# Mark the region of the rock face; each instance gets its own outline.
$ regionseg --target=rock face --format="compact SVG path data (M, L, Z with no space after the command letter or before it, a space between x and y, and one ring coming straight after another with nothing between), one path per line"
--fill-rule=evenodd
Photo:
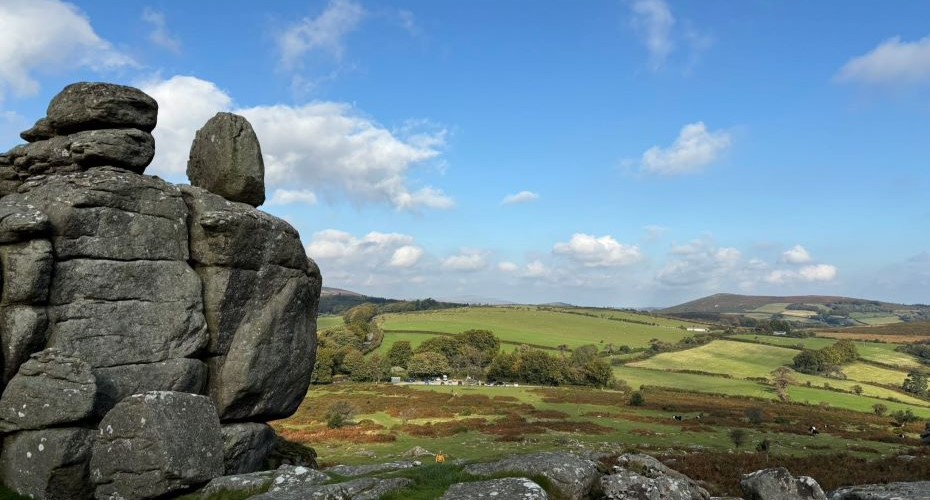
M895 483L854 486L841 488L830 493L829 500L899 500L903 499L912 500L930 500L930 481L918 481L920 482L903 483L899 482Z
M30 429L38 429L81 421L92 416L96 389L95 379L88 364L77 358L66 356L54 349L47 349L33 355L27 362L23 364L0 398L0 431L7 432Z
M205 176L194 182L207 188L177 186L142 173L153 157L158 104L138 89L103 83L81 83L68 86L50 103L46 116L20 135L28 142L0 155L0 434L5 434L0 482L39 498L149 498L205 484L219 475L260 470L271 457L276 437L265 421L290 415L300 403L308 387L316 349L316 314L321 284L320 270L306 255L298 234L288 223L253 208L265 199L260 145L250 125L242 117L218 115L205 126L192 150L191 164ZM43 459L27 468L26 455Z
M243 116L222 112L216 114L197 132L191 149L187 172L192 184L219 195L231 201L246 203L254 207L260 206L265 200L264 177L264 166L259 142L251 125Z
M548 500L549 496L544 489L530 479L524 478L504 478L487 481L455 484L451 486L441 498L441 500L476 500L492 498L509 499L544 500Z
M595 462L570 453L540 453L536 454L510 458L498 462L483 464L476 464L465 467L465 472L478 476L489 476L507 473L517 473L530 476L542 476L548 479L561 497L572 500L579 500L586 497L597 480L601 475Z
M750 500L827 500L824 492L815 480L807 476L793 477L786 468L780 468L760 470L744 476L740 483L745 499Z
M708 492L694 481L682 474L669 468L653 457L639 454L627 454L618 458L614 473L600 479L600 488L604 497L609 499L626 500L707 500L711 497Z

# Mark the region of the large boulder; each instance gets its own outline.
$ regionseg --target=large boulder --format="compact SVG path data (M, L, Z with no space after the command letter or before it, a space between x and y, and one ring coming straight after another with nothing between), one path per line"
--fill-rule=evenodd
M297 232L284 221L256 210L245 204L231 202L197 187L183 187L183 193L191 214L190 243L191 257L203 284L204 309L210 335L209 351L213 356L208 361L211 373L209 391L223 420L264 420L289 416L298 407L306 392L312 367L307 361L315 359L316 335L316 309L322 280L315 264L307 258Z
M919 481L917 482L897 482L885 484L876 484L853 486L841 488L832 492L828 496L829 500L930 500L930 481Z
M22 363L26 361L31 354L40 350L47 344L48 316L44 307L26 306L0 306L0 345L2 345L2 380L1 387L11 380L18 370Z
M96 485L96 498L148 499L158 497L174 491L206 483L223 474L223 446L219 420L211 401L204 396L165 391L153 391L128 397L119 402L101 421L91 463L91 476Z
M54 428L41 430L20 432L7 437L3 441L3 449L0 455L0 482L17 493L37 499L52 500L71 500L89 498L94 490L88 476L88 465L91 455L92 431L81 428Z
M108 83L81 82L69 85L53 98L47 109L47 122L29 130L41 129L39 133L30 134L34 136L46 135L45 129L53 130L58 134L89 130L120 128L135 128L149 133L156 127L158 106L154 99L136 88Z
M822 489L814 479L806 476L795 477L784 467L760 470L743 476L740 482L740 487L746 500L827 500Z
M502 474L517 474L529 476L542 476L549 480L553 488L560 497L570 500L579 500L587 496L600 475L596 462L569 453L551 452L512 457L496 462L470 465L465 467L465 472L478 476L490 476Z
M38 429L81 421L90 417L93 413L96 385L95 378L88 364L79 359L68 356L54 349L47 349L33 355L28 361L21 366L17 374L7 386L0 398L0 432L7 432L29 429Z
M709 500L710 494L696 482L680 472L671 469L654 457L640 454L626 454L618 457L614 473L600 479L601 491L605 498L631 500Z
M196 134L191 149L187 169L187 173L192 185L206 189L231 201L246 203L254 207L260 206L265 200L264 175L264 165L259 142L251 125L244 117L230 113L220 112L208 121Z
M502 478L493 480L453 484L443 495L440 500L485 500L494 498L502 499L548 500L549 496L543 488L528 478Z

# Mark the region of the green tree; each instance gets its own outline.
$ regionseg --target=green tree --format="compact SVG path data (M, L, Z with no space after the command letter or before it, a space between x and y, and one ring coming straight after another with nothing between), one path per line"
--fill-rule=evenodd
M486 371L486 376L489 381L512 381L517 379L515 372L517 357L517 353L512 353L500 352L493 358Z
M879 403L872 405L873 413L879 416L883 416L887 413L888 409L886 405Z
M338 369L342 373L350 375L363 369L365 362L364 355L358 350L354 348L348 348L342 358L342 361Z
M602 358L595 358L586 363L583 368L584 377L586 385L590 385L599 388L611 386L614 381L614 376L613 371L609 363Z
M414 353L435 352L444 356L449 363L459 355L461 343L455 338L450 336L438 335L429 338L418 346Z
M387 360L391 366L397 366L407 368L409 361L413 354L413 350L409 341L396 341L391 347L387 355Z
M851 389L857 395L861 395L863 392L863 387L858 384L854 384Z
M641 391L634 391L631 395L629 401L629 406L643 406L645 403L645 397Z
M560 385L564 380L564 374L565 370L563 361L560 357L552 356L541 350L537 349L530 349L520 353L516 365L515 371L519 376L521 380L529 384L550 385Z
M485 330L468 330L456 336L461 344L472 347L477 350L480 354L479 362L482 367L487 366L500 350L500 340L491 331Z
M818 353L817 351L805 349L794 357L793 364L795 370L802 373L815 374L820 373L823 369L824 361L823 356Z
M902 385L902 389L906 392L918 395L924 395L927 391L928 383L926 375L917 370L911 370L908 374Z
M790 401L790 396L788 393L788 387L795 381L791 370L786 367L780 367L770 373L773 378L772 383L779 400L786 402Z
M449 374L451 370L449 363L445 356L436 352L429 351L427 352L419 352L413 355L409 361L407 370L409 375L413 377L435 377Z
M315 363L311 379L311 382L317 384L326 384L331 383L335 366L336 350L328 347L324 347L317 350Z
M571 365L575 367L583 367L589 362L597 358L599 350L597 345L589 344L591 345L586 345L575 348L572 352L571 359Z

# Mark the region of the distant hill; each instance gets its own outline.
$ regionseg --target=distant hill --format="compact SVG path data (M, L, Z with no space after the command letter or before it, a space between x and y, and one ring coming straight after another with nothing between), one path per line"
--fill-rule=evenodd
M808 295L804 296L756 296L720 293L659 310L661 314L690 319L700 319L708 321L719 321L737 317L755 320L776 319L787 319L806 326L874 326L906 322L930 320L930 305L907 305L874 300L837 296Z
M386 312L395 312L440 309L462 307L468 304L457 302L438 301L430 298L419 300L404 300L369 296L356 292L343 289L328 287L323 287L321 291L319 310L320 315L340 315L359 304L370 303L379 306L379 310Z
M516 305L516 303L511 301L490 297L475 295L460 295L462 296L444 297L437 300L439 300L447 302L471 305L489 305L493 306Z
M570 308L577 307L573 305L568 303L562 302L548 302L550 303L538 304L539 306L550 307L565 307Z

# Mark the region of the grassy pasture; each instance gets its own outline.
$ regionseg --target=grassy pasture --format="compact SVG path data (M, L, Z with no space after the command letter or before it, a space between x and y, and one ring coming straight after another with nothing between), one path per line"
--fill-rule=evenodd
M538 309L534 307L470 307L466 308L383 315L379 317L382 329L386 331L385 342L390 342L394 330L409 332L414 331L456 333L471 329L489 329L504 342L515 344L527 344L557 348L560 344L573 348L588 344L640 347L648 346L652 338L674 343L690 333L671 325L685 325L689 323L666 320L667 326L645 325L563 312ZM629 315L646 322L654 320L650 315Z
M318 331L343 325L343 317L336 315L321 315L317 317L317 327Z
M677 352L662 353L646 360L630 363L628 366L658 370L680 370L684 369L704 371L714 373L728 374L736 378L761 377L768 377L770 372L779 366L790 364L797 353L796 350L766 345L732 341L718 340L699 347Z
M864 360L905 369L920 367L921 365L914 356L896 351L897 344L887 343L856 341L855 343L860 356ZM732 336L732 338L755 341L771 345L795 348L800 345L808 349L820 349L833 344L838 340L833 338L812 337L806 338L795 338L745 334Z
M850 314L850 318L854 320L870 326L875 326L890 325L900 323L901 319L896 315L884 313L854 313L856 312Z

